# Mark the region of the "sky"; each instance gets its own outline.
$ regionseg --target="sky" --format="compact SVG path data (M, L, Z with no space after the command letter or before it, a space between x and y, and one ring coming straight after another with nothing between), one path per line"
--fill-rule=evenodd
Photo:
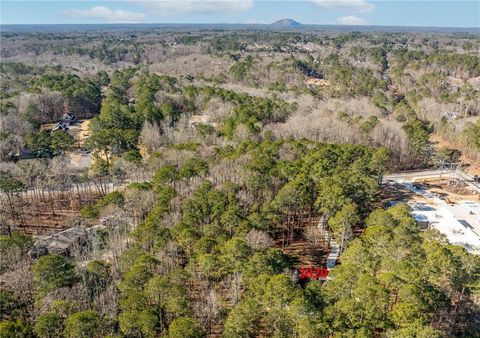
M61 24L70 23L74 24L103 23L270 23L283 18L290 18L305 24L319 24L405 26L468 27L480 27L480 0L459 1L451 0L419 0L415 1L401 0L292 0L212 0L114 0L106 1L84 0L53 0L48 1L38 0L0 0L1 24Z

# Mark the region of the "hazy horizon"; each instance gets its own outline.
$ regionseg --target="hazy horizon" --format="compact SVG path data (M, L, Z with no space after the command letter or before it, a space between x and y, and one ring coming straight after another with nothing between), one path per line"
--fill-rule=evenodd
M402 33L410 32L413 33L417 32L436 33L455 33L480 34L480 27L459 27L425 26L404 26L382 25L359 25L321 24L305 24L294 19L290 19L302 24L300 27L278 26L274 25L275 22L269 23L258 23L254 24L248 23L145 23L73 23L43 24L0 24L1 32L14 32L53 31L88 31L117 29L123 30L162 29L176 29L181 30L182 28L192 30L219 30L217 29L232 30L238 29L247 30L301 31L324 31L351 32L355 31L364 33L373 32Z
M1 2L1 25L85 24L243 24L268 24L281 19L290 18L306 25L330 25L363 26L471 28L480 27L480 3L476 1L457 1L435 0L403 1L337 0L307 0L297 1L279 0L275 1L253 0L191 0L173 1L169 0L155 1L76 1L43 1L37 0L21 1L7 0Z

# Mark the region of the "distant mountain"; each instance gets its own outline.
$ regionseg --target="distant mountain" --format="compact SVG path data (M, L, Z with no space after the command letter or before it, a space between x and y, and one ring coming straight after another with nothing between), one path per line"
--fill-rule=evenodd
M269 25L274 28L284 28L282 29L289 28L299 28L303 26L302 24L292 19L283 19L276 21Z

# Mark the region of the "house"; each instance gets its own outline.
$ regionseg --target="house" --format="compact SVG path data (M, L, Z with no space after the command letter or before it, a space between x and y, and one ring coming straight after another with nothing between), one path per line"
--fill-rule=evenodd
M454 112L450 112L446 111L448 112L443 112L442 115L444 117L448 120L456 120L458 118L459 114L460 113Z
M68 126L74 124L76 121L77 120L74 114L69 112L67 112L61 117L60 122L62 122L66 125Z
M431 223L430 222L427 216L419 214L412 214L412 215L416 221L419 226L421 230L425 230L429 229Z
M7 160L11 161L15 161L27 159L31 159L36 157L36 154L26 149L22 149L18 148L15 150L10 151L7 155Z
M98 239L97 231L102 231L106 229L108 225L97 225L87 228L80 224L79 224L71 228L66 229L49 236L40 238L36 241L32 248L29 250L28 254L31 259L37 259L45 255L52 254L71 255L76 250L81 250L86 247L94 241Z
M62 116L57 124L52 128L51 133L52 133L59 130L68 130L68 127L74 124L77 120L74 114L73 113L67 112Z
M52 133L59 130L68 130L68 128L66 124L62 121L61 121L57 123L51 131L51 133Z
M80 226L77 226L72 228L62 231L42 239L39 239L28 253L30 258L35 259L48 254L61 254L68 255L71 251L71 250L76 244L81 246L85 244L87 239L87 232L85 228Z

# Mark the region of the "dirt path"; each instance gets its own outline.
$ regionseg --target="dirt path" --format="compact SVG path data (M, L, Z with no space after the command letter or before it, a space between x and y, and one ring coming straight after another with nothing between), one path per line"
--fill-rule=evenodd
M86 153L81 150L85 146L85 141L89 135L89 131L90 119L86 119L84 120L80 120L75 124L69 127L69 132L73 137L75 141L75 145L73 150L65 154L70 160L70 167L78 169L86 169L90 168L91 163L92 159L91 153Z
M89 136L89 131L90 119L86 119L84 120L80 120L75 124L69 127L69 131L75 140L75 146L79 148L83 147L85 143L86 138Z

